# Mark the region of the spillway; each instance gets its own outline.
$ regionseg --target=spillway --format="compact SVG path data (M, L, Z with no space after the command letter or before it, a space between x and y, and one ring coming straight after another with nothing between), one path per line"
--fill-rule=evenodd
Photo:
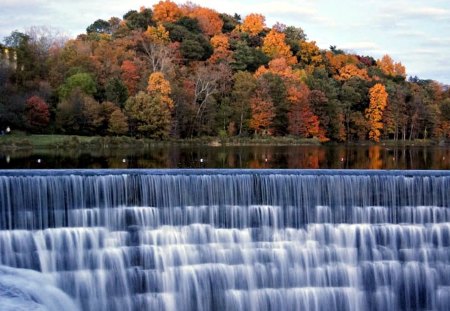
M61 310L61 304L68 310L104 311L141 310L219 311L302 310L347 311L450 310L450 172L442 171L220 170L55 170L15 171L0 171L0 310Z

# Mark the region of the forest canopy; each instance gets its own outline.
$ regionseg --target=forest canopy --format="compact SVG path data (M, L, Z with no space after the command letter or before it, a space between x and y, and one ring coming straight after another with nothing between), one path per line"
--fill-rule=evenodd
M122 18L99 19L86 26L86 32L69 41L47 28L32 27L26 32L13 31L0 45L0 125L33 133L64 133L82 135L125 135L158 139L210 136L230 137L275 136L290 136L302 138L315 138L321 141L346 141L392 139L450 139L450 92L448 87L432 80L422 80L417 77L407 78L406 67L399 61L386 54L380 59L344 51L335 46L323 50L299 27L279 23L269 27L264 16L256 12L245 16L226 14L188 2L180 5L166 0L152 6L126 12Z

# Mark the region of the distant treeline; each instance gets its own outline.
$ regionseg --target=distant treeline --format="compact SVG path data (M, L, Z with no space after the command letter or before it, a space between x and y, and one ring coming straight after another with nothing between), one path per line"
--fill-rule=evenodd
M324 51L308 38L301 28L277 23L270 28L265 25L265 17L259 14L250 14L246 16L221 14L212 9L189 3L179 5L170 1L161 1L152 7L129 11L121 18L113 17L108 20L97 20L75 39L67 40L49 27L32 27L26 32L13 31L0 47L0 130L7 127L34 133L61 133L83 135L124 135L162 139L173 137L181 138L205 136L290 136L335 141L378 140L383 139L406 140L421 138L445 139L450 137L450 90L440 83L415 77L407 79L405 67L387 55L380 59L347 53L333 45Z

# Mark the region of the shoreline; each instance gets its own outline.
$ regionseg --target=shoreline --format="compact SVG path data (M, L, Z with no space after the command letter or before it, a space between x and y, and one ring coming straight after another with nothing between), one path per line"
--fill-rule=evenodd
M0 136L0 151L28 150L41 149L65 149L84 148L121 149L125 148L136 149L172 146L197 146L220 147L278 146L339 146L364 147L371 146L392 147L420 147L439 146L446 147L450 146L448 142L444 143L432 140L419 140L405 141L383 140L378 143L370 141L338 142L329 142L323 143L316 139L307 139L288 136L282 137L247 137L243 138L235 137L228 138L210 137L205 137L189 139L180 139L154 140L143 138L137 138L125 136L87 136L65 135L29 135L21 134L19 135L6 135Z

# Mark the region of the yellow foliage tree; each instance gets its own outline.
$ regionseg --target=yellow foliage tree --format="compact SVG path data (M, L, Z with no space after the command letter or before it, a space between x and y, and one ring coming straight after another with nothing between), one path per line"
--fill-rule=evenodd
M147 90L150 95L157 95L161 96L162 103L166 105L171 111L174 105L173 101L170 97L171 91L170 83L164 77L163 72L154 72L149 76Z
M365 114L367 120L369 125L369 139L379 142L380 137L381 135L380 131L383 127L382 119L384 111L387 105L388 93L387 93L384 85L377 83L369 90L369 95L370 101L369 108L366 109Z
M176 3L169 0L164 0L166 1L161 1L153 6L153 19L161 23L168 22L174 22L178 20L182 15L182 11Z
M164 44L168 43L170 42L169 33L165 28L163 25L159 25L156 27L151 27L149 26L144 34L148 39L155 43Z
M285 39L285 34L272 29L267 35L264 39L263 45L262 49L265 54L272 58L285 58L287 63L290 65L295 64L297 61L296 57L293 56L289 45L286 44Z
M302 63L305 68L323 67L324 65L324 61L320 50L315 41L308 42L306 41L301 41L300 44L300 49L298 53L297 54L300 58L301 63Z
M259 14L252 13L252 14L247 15L243 22L243 23L240 27L240 29L244 32L246 32L254 36L258 35L264 28L265 26L265 18L263 15Z

